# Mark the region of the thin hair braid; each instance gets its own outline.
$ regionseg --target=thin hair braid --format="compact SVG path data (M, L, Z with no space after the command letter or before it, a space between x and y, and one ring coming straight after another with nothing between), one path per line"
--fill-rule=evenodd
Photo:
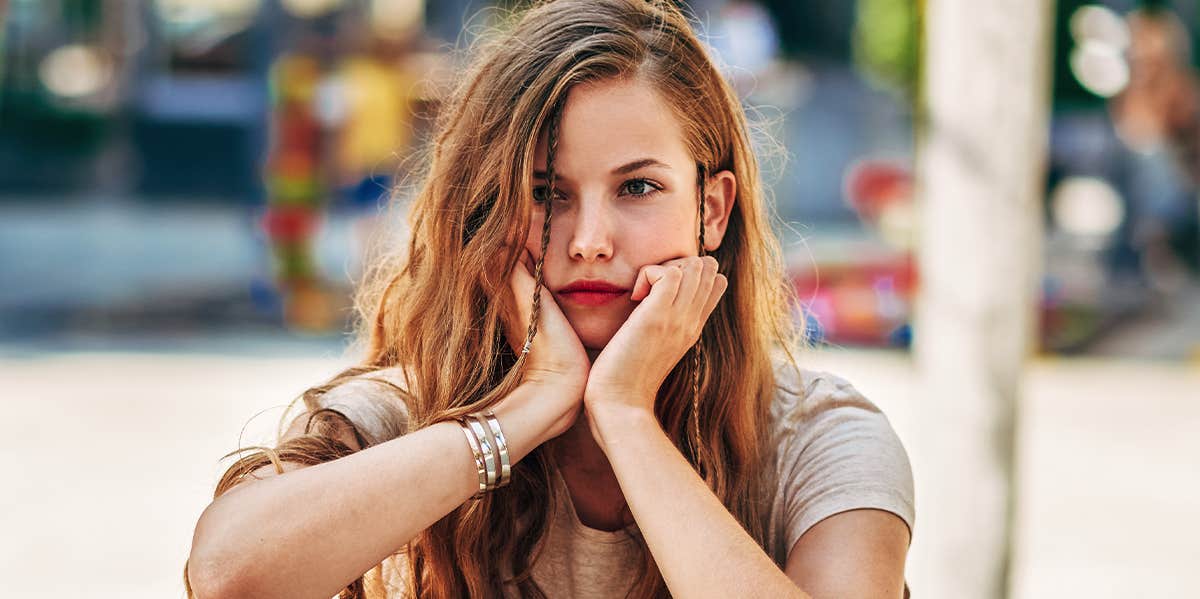
M541 305L541 290L543 283L543 266L549 243L553 201L555 194L555 170L554 165L558 139L558 129L562 106L562 102L558 101L552 109L549 115L546 168L547 186L547 198L545 202L545 217L543 222L540 254L536 263L534 273L535 283L532 302L532 314L522 352L522 357L529 352L536 333L539 320Z
M692 424L694 457L696 470L703 474L701 466L701 451L703 446L700 432L699 391L700 383L703 346L703 325L701 335L693 347L692 356L692 412L691 416ZM702 163L698 168L699 210L699 239L698 256L706 256L705 239L705 228L704 221L706 170Z

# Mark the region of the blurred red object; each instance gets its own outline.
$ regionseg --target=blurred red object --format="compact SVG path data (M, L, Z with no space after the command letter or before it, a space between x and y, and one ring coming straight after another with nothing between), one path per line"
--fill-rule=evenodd
M277 205L269 208L264 214L261 221L263 230L271 240L278 242L294 242L310 238L314 232L318 223L318 214L311 208L304 206L297 206Z
M889 205L896 202L910 202L913 194L913 180L909 167L892 161L877 159L866 159L857 162L849 168L845 177L844 192L847 200L864 221L874 224Z
M893 249L871 238L836 236L821 241L809 240L811 261L800 262L800 257L791 261L790 276L798 299L820 330L820 336L825 342L875 346L907 345L910 313L918 282L917 269L911 254Z

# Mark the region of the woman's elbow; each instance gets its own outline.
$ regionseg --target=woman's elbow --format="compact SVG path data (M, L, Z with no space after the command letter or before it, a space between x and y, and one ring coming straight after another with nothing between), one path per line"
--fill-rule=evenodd
M186 564L185 574L187 578L187 583L189 599L227 599L249 597L253 594L248 592L238 576L232 574L231 569L221 567L193 551Z
M185 576L191 599L227 599L254 596L245 567L236 560L236 553L220 542L223 536L218 529L220 524L212 522L211 504L200 517L193 536L192 547L185 568Z

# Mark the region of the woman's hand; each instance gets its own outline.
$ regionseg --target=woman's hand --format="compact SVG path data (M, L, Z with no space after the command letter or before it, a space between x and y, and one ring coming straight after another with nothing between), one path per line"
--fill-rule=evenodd
M643 267L639 273L630 299L641 302L591 365L584 396L593 433L603 448L595 419L598 412L629 408L645 410L652 414L658 389L672 370L699 338L704 324L728 286L728 279L717 271L718 263L715 258L690 256Z
M544 391L537 400L535 419L548 427L542 441L561 435L574 423L582 406L582 396L589 375L590 363L585 349L549 290L543 284L540 288L540 315L538 329L528 355L522 382L534 385ZM509 345L519 355L523 349L532 313L532 298L536 282L533 276L534 262L529 250L523 250L523 256L511 273L509 303L504 315L505 333Z

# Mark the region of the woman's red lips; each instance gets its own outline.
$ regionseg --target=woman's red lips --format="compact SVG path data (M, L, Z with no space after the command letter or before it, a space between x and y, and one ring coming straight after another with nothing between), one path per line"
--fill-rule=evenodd
M559 293L588 292L623 293L627 291L627 289L603 280L577 280L560 289Z
M599 305L612 301L629 292L626 288L601 280L577 280L559 290L560 295L573 302L584 305Z

